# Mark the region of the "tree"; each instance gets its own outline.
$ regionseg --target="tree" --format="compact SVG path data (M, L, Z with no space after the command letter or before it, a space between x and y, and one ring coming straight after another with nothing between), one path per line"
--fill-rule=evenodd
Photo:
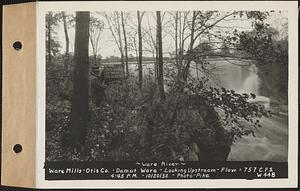
M73 90L71 110L70 122L71 144L75 145L84 143L86 132L86 128L88 120L89 110L88 104L89 104L88 88L89 84L89 73L88 75L89 67L89 30L90 12L76 12L76 17L75 40L75 47L74 56L75 64L73 82Z
M157 52L156 38L156 34L151 31L155 30L154 31L156 30L156 26L151 26L150 23L149 18L149 14L147 17L148 25L148 27L143 29L143 42L145 42L144 44L148 46L146 47L144 47L144 51L146 51L151 52L154 63L154 78L157 83L158 70L157 63L157 56L156 52ZM155 14L151 14L154 16L155 18Z
M69 15L66 15L65 11L61 12L61 16L63 24L64 33L65 37L65 45L66 43L65 50L64 67L64 74L63 74L66 79L66 85L65 87L68 91L70 88L71 79L70 76L71 76L69 70L70 72L70 65L69 61L70 57L69 49L70 44L69 39L68 29L70 24L73 23L72 20Z
M113 37L116 44L117 45L120 52L121 58L121 63L123 67L123 74L125 78L125 70L124 57L123 46L121 32L120 20L119 16L120 17L118 12L113 12L111 16L108 16L108 14L104 13L104 17L105 17L108 24ZM100 14L101 16L101 13Z
M178 15L179 23L179 27L176 29L180 30L178 31L179 45L178 43L179 47L176 49L180 51L178 51L179 62L177 68L178 66L178 76L181 76L183 66L183 57L185 50L185 42L187 38L186 37L185 38L186 30L189 27L187 23L189 13L191 13L188 11L184 11L186 12L179 12L179 17Z
M189 73L190 64L193 59L195 55L194 50L194 46L196 42L201 40L205 40L209 41L211 36L217 38L215 32L219 30L212 30L218 23L235 14L235 12L231 12L221 13L217 11L204 11L206 12L198 11L186 11L182 12L178 12L172 13L174 21L174 34L173 32L175 43L175 53L176 57L175 59L178 70L178 77L179 81L186 81ZM188 39L190 43L186 43Z
M172 27L167 27L171 29L169 30L165 30L167 34L168 32L174 40L174 51L173 55L175 55L174 59L175 61L175 65L177 68L177 73L178 79L180 75L182 78L182 74L184 69L184 56L186 53L186 43L185 43L188 38L187 36L189 31L187 30L191 28L191 24L189 22L190 11L177 11L175 12L170 12L170 20L165 23L166 24L170 23L173 27L173 29L170 28Z
M128 34L127 33L128 37L128 49L129 51L133 51L134 52L137 63L138 63L138 52L137 37L137 32L135 28L131 27L131 28Z
M46 15L46 33L47 37L46 35L47 41L46 40L47 47L48 59L48 63L51 64L51 36L52 24L53 14L54 13L50 12Z
M260 23L256 23L252 31L242 31L241 33L237 33L235 37L239 39L239 43L236 44L237 48L238 49L249 54L256 60L255 64L259 71L258 74L261 80L261 91L262 95L271 96L275 99L284 103L287 104L288 100L288 59L288 39L283 39L277 40L276 37L279 36L279 32L266 24Z
M104 22L95 17L91 16L90 18L89 35L90 40L92 48L93 56L93 61L94 59L93 65L95 66L99 66L99 64L97 64L97 58L100 48L99 44L100 42L100 37L102 32L104 28ZM89 81L89 95L91 98L92 93L92 76L88 76L91 78ZM91 74L92 70L92 64L89 68L89 74Z
M117 21L116 27L117 25L117 31L119 39L120 48L121 56L121 61L123 68L123 77L125 77L125 67L124 56L123 45L121 32L120 17L118 12L115 12L116 18L116 23Z
M228 56L230 53L230 49L228 45L224 42L224 44L223 42L221 46L220 50L221 48L221 52L224 56Z
M142 18L144 13L140 14L140 11L137 11L138 27L138 54L139 52L138 59L138 69L139 83L139 87L142 88L143 79L143 75L142 60L143 53L142 46L142 35L141 26Z
M159 94L161 99L163 99L165 98L164 91L164 87L163 70L163 58L162 41L162 30L161 15L160 11L156 11L157 21L157 44L158 52L157 50L158 60L158 80Z
M56 55L59 51L60 45L58 41L56 41L54 34L55 34L54 29L58 24L60 19L60 14L56 13L54 13L51 11L46 14L46 49L48 61L48 65L52 63L52 55Z
M69 37L68 32L67 21L65 12L64 11L62 12L62 16L64 31L66 44L65 57L64 64L64 68L67 75L68 70L69 54Z
M175 55L177 55L176 64L178 68L178 73L177 75L181 82L187 81L187 78L189 74L190 63L193 61L195 62L199 61L203 63L203 59L210 55L216 56L213 50L219 50L222 44L227 39L225 34L232 33L233 28L226 26L224 26L224 22L236 20L247 17L247 19L257 20L261 21L265 19L267 15L263 12L255 11L234 11L230 12L210 11L186 11L184 12L178 12L172 13L175 21L174 27L175 31L173 32L175 43ZM199 52L199 45L204 42L209 45L212 49L208 51L203 50L202 52ZM224 56L222 53L218 56ZM185 42L189 40L189 44ZM196 43L200 44L196 47L194 46L198 44ZM177 43L177 39L179 42ZM202 70L202 66L200 69Z
M98 63L97 62L97 57L100 47L99 45L100 41L100 37L102 32L104 28L104 22L92 16L90 18L90 25L89 30L90 34L89 36L92 48L94 60L94 64Z
M125 21L123 11L121 11L122 28L123 30L124 42L125 58L126 74L127 78L129 75L128 60L128 50L127 39L125 25Z
M179 62L178 61L178 48L177 50L178 46L178 25L179 13L180 12L176 11L175 16L175 56L176 64L177 66Z
M197 15L196 16L196 11L193 11L192 21L191 26L190 39L190 43L188 51L191 51L192 50L196 39L194 39L195 27L195 23ZM182 76L183 80L185 80L186 81L188 74L190 66L191 58L190 60L190 56L186 61L186 65L183 72Z

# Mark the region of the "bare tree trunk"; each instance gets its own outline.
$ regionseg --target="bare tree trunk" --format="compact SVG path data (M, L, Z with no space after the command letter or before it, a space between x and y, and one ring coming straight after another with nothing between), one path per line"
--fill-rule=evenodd
M66 16L65 12L63 10L62 15L63 25L65 37L66 45L65 53L64 66L64 74L66 82L65 87L68 92L70 88L70 82L71 84L70 80L71 81L70 77L69 73L70 75L69 69L70 71L69 62L69 39L67 23Z
M182 35L182 24L181 13L180 11L178 17L179 15L179 51L181 51L182 37L181 39Z
M141 25L141 21L142 19L139 11L137 11L138 25L138 38L139 42L138 49L139 54L138 57L138 69L139 83L139 87L142 88L143 78L142 60L142 53L143 55L142 48L142 42Z
M70 122L71 144L75 146L78 144L84 143L86 132L86 127L88 122L89 108L88 106L89 102L89 95L88 97L89 89L89 36L89 26L90 12L76 12L76 17L75 40L75 49L74 56L75 64L73 82L73 90L71 112Z
M157 37L158 55L158 80L159 94L161 99L163 99L165 98L164 89L163 72L163 58L162 41L162 30L161 15L160 11L156 11L157 21Z
M156 49L152 51L153 63L154 61L153 65L154 63L154 81L157 82L157 58Z
M156 51L155 52L156 56L155 65L156 78L156 82L158 83L159 73L159 65L158 67L159 59L159 48L158 50L159 47L157 43L158 42L157 39L157 33L156 35L156 42L157 40L156 44L156 48L155 46Z
M125 58L126 73L126 77L130 76L129 75L128 60L128 49L126 32L125 28L124 17L122 10L121 12L122 26L123 30L124 42Z
M123 77L125 77L125 68L124 57L123 46L121 33L121 29L120 22L119 14L120 13L116 12L117 22L117 29L119 40L120 48L121 58L121 62L123 69Z
M182 55L184 54L184 50L185 38L184 40L186 26L187 20L187 15L188 13L183 12L183 20L182 24L181 39L181 48L180 48Z
M177 10L175 17L175 56L176 64L178 67L178 12Z
M135 54L136 58L135 56L137 63L139 60L138 55L138 51L136 39L134 37L133 40Z
M68 69L69 55L69 37L68 33L67 24L65 12L62 12L62 17L64 30L66 45L65 53L64 68L67 76L68 73Z
M189 50L192 50L193 49L194 41L195 43L194 35L195 31L195 27L196 13L197 12L193 11L192 23L191 30L190 45Z
M195 27L196 13L197 12L193 11L192 21L191 28L190 43L188 53L189 55L189 53L193 48L195 40L194 37ZM188 59L186 62L186 63L183 73L183 80L185 80L186 81L188 76L190 67L191 59Z
M94 60L94 64L97 65L97 54L94 54L93 56Z
M196 61L195 65L196 63L196 71L197 81L199 78L199 72L198 63Z
M89 39L90 37L90 40L92 48L93 54L94 64L96 64L97 57L97 53L96 46L93 41L90 35Z
M91 91L92 83L91 73L92 71L92 64L89 64L88 69L88 95L90 99L89 101L91 101L92 95L92 89Z
M179 51L178 56L181 57L177 60L179 60L178 70L178 74L177 74L180 78L182 71L182 67L183 55L182 57L183 53L182 45L183 43L183 32L182 25L184 26L184 24L182 24L182 17L181 18L182 13L180 11L179 14L179 35L178 33L179 39Z
M48 52L48 64L51 64L51 26L52 28L51 24L51 20L48 20L47 24L48 26L48 40L47 38L48 42L47 44Z

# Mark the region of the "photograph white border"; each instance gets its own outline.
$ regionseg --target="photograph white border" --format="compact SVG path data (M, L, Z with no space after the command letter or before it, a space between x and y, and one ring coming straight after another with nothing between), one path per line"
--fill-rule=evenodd
M37 113L37 144L36 185L37 188L294 188L298 186L298 90L298 5L297 1L172 1L126 1L108 1L96 2L83 1L79 2L37 2L37 65L37 101L36 105ZM167 10L169 11L174 10L218 10L222 11L237 10L259 10L263 11L276 10L288 11L289 47L289 95L288 100L289 124L288 175L288 179L256 179L252 180L234 179L208 179L160 180L80 180L58 181L46 181L44 168L45 156L45 81L45 13L48 11L115 11L113 10L132 11L141 10L146 11Z

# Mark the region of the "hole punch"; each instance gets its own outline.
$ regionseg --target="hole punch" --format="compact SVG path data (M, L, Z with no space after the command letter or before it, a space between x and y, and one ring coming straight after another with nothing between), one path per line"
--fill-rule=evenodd
M13 148L14 152L16 153L20 153L22 150L22 146L19 144L15 144Z
M18 51L22 49L22 43L19 41L17 41L13 43L13 45L14 49Z

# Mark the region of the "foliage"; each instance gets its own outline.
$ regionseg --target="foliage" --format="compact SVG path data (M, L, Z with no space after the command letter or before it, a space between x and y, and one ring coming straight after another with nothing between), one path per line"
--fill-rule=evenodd
M232 132L233 130L234 136L241 138L242 136L251 134L254 135L253 129L243 129L243 126L241 126L241 122L245 121L250 123L252 127L257 128L262 127L259 123L259 119L263 116L268 116L269 114L267 110L261 105L249 102L249 100L256 98L256 95L252 93L248 94L246 93L240 94L232 90L228 90L223 87L220 89L214 87L204 88L203 82L201 81L197 84L189 83L188 85L190 89L191 93L199 95L204 98L207 103L215 108L222 109L220 115L226 123L222 125L229 127Z
M61 18L61 14L57 13L49 12L46 15L46 44L48 44L48 46L46 46L46 52L49 52L49 42L51 49L50 50L51 54L55 56L59 53L61 45L60 44L57 40L56 37L55 27L57 27L59 23ZM52 55L48 55L46 56L50 56ZM49 41L50 39L50 43Z
M276 40L276 36L278 35L278 31L268 26L268 24L262 23L255 23L255 26L253 30L249 32L242 32L235 35L239 41L237 45L237 48L246 52L252 55L255 60L258 60L256 65L260 71L259 74L265 88L261 91L268 95L274 95L276 99L280 99L283 103L287 104L288 76L288 43L287 39Z
M48 103L46 106L46 130L52 130L59 126L66 127L66 126L68 123L69 116L70 112L70 102L66 100L62 101L60 101L53 103Z
M164 100L159 99L156 84L150 81L145 86L141 92L137 84L137 79L130 80L125 83L118 83L110 84L105 91L105 100L98 107L92 102L90 106L91 110L91 118L88 127L87 140L84 153L74 150L70 150L61 146L60 153L65 152L64 159L77 160L201 160L226 160L234 137L240 137L254 132L249 129L244 129L238 124L243 120L253 124L254 127L260 127L259 122L253 119L266 114L262 107L246 102L256 95L240 95L232 91L223 89L205 88L204 82L189 82L182 92L176 92L176 89L171 89ZM68 117L67 112L58 108L69 108L64 105L70 102L58 102L56 106L48 107L48 112L47 119L56 121L53 125L59 127L61 134L57 137L62 137L68 127L60 124L67 124ZM218 110L219 108L223 109L224 117ZM55 144L62 144L62 139ZM56 127L51 133L58 130ZM53 143L53 141L48 141L48 144ZM48 150L53 152L53 148ZM56 117L60 114L61 118ZM225 126L230 127L226 130ZM224 124L226 120L228 124Z
M91 43L95 61L96 63L96 59L99 52L100 46L99 48L100 38L101 34L104 29L104 22L101 20L100 20L93 16L91 16L90 19L89 35L90 41Z
M56 64L64 62L62 57L55 57L52 64L48 64L46 68L46 74L47 72L46 79L46 130L52 130L58 127L65 126L67 124L65 120L69 118L70 111L71 91L71 87L68 87L67 80L64 80L70 77L68 76L64 76L63 64Z
M182 23L183 28L193 30L193 35L181 31L181 47L176 47L181 64L175 63L169 65L165 64L163 69L165 89L165 97L159 96L157 82L149 77L143 78L142 88L139 88L138 79L134 76L114 82L104 83L103 79L97 78L91 81L91 92L89 99L89 122L86 127L87 133L82 148L69 148L67 143L70 136L70 123L72 81L65 79L71 77L64 74L63 56L58 53L60 45L55 39L54 27L59 23L59 15L48 14L45 19L49 22L48 29L52 36L50 45L53 56L52 62L46 66L47 77L46 102L46 160L50 161L57 160L90 161L105 160L109 161L138 160L166 160L185 161L189 160L204 161L223 161L227 159L231 146L236 139L250 135L255 136L254 129L260 127L260 117L270 115L263 106L250 102L257 97L253 94L240 94L234 91L223 88L212 87L207 83L210 72L208 67L210 63L204 59L206 55L215 53L214 48L210 41L211 36L217 39L213 29L219 21L231 17L244 17L253 19L254 30L249 32L241 32L234 30L221 44L222 56L226 56L230 53L229 49L234 45L238 49L246 52L261 61L258 66L261 71L265 71L264 64L271 68L273 63L281 65L276 73L286 80L287 76L287 41L284 39L280 41L273 39L277 32L263 22L269 13L256 11L223 13L223 15L216 11L203 12L199 11L193 11L193 17L191 21L184 17ZM104 23L91 16L90 25L90 39L96 56L101 32L104 28ZM120 35L119 16L115 11L111 17L104 15L108 22L113 36L119 49L123 49ZM188 73L191 61L200 64L200 70L206 75L200 81L190 77L185 79L178 75L182 70ZM191 42L187 51L184 50L183 42L190 38ZM112 56L103 60L119 62L121 58ZM203 41L194 47L195 40L204 37ZM129 46L136 49L136 45L129 39ZM285 80L279 87L286 88ZM71 55L70 64L74 62ZM136 59L132 56L132 62ZM68 80L71 84L66 84Z
M51 57L53 56L57 56L59 54L61 46L57 40L52 37L50 40L50 44L51 50L50 48L51 53ZM48 53L48 46L46 46L46 50ZM48 45L48 40L46 42ZM48 54L47 56L49 56Z

